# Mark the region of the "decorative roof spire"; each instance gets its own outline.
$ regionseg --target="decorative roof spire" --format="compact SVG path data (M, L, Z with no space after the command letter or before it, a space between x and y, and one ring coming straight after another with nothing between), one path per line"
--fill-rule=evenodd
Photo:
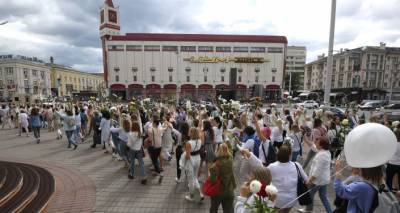
M107 5L110 7L114 8L113 1L111 0L106 0L105 3Z

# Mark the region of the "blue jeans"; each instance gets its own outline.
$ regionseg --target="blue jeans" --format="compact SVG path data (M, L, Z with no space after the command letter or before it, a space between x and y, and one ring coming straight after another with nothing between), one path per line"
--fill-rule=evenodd
M144 168L143 154L141 150L129 150L130 160L131 158L130 167L130 173L133 177L134 175L135 164L135 160L136 158L139 162L140 170L140 174L142 178L145 178L146 174L145 167Z
M130 158L128 154L128 148L125 141L123 141L119 139L119 146L120 156L126 161L128 161L129 157Z
M300 155L300 151L293 151L292 153L292 157L291 161L294 162L296 162L299 155Z
M81 126L80 125L76 125L76 128L74 132L75 141L77 141L77 139L81 136L79 134L81 130Z
M313 209L313 207L314 197L317 192L319 193L319 196L324 206L327 213L332 213L332 210L329 201L327 197L327 189L328 185L314 185L311 190L310 193L312 201L312 203L311 204L306 206L306 210L308 211L312 211Z
M66 131L66 135L68 140L68 147L71 147L71 145L77 145L75 142L74 138L74 134L75 130L68 130L70 131Z

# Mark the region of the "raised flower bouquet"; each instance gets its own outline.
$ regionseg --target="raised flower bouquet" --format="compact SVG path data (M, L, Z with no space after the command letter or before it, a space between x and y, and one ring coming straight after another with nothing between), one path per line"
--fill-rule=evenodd
M274 201L278 192L278 191L275 186L271 184L266 186L265 188L266 189L262 189L262 183L257 180L253 180L250 184L250 190L254 199L255 200L251 203L247 203L245 204L245 208L249 209L251 212L256 213L276 213L277 211L278 210L274 208ZM261 196L260 193L261 190L266 190L265 191L267 195L266 197Z

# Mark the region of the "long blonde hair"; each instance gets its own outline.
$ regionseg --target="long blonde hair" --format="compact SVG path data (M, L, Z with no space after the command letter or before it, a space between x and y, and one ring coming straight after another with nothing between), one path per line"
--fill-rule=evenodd
M279 129L281 132L283 129L283 123L281 119L277 119L275 122L276 125Z
M217 153L217 157L224 157L228 156L232 157L232 155L227 145L228 144L223 143L221 145L220 143Z

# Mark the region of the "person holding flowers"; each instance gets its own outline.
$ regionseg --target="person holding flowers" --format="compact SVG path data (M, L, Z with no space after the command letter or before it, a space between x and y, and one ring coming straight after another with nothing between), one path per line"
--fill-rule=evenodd
M259 167L252 171L250 181L243 184L240 189L240 194L237 198L235 206L235 212L240 213L261 212L259 213L273 212L277 211L273 208L274 204L273 201L275 200L278 190L272 185L270 185L271 181L271 175L268 169L263 167ZM246 154L252 154L247 150Z

